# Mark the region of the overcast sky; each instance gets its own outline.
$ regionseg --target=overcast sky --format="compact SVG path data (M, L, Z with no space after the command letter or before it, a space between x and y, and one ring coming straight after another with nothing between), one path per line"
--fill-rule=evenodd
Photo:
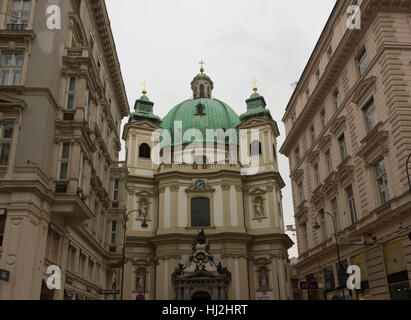
M336 0L317 0L313 1L295 0L282 1L278 0L151 0L147 1L125 0L106 0L107 5L130 106L133 109L135 100L141 96L143 82L148 81L148 96L154 103L154 113L163 118L172 107L192 96L190 84L194 76L199 73L199 63L202 58L206 62L205 71L212 79L214 84L213 96L227 103L240 115L246 111L245 101L252 93L252 81L254 77L258 80L259 93L264 96L272 115L279 127L281 134L278 143L280 147L285 139L284 125L281 121L287 104L293 92L292 83L298 81L331 12ZM285 225L294 224L288 160L281 154L279 163L281 174L287 185L283 192L284 199ZM297 256L297 250L295 245L290 251L290 257ZM289 233L294 242L295 237Z

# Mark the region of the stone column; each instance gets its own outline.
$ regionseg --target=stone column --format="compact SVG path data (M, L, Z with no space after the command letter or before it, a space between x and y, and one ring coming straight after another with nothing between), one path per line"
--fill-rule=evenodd
M41 285L43 274L44 258L47 239L47 234L48 222L43 218L39 212L35 213L28 210L22 210L17 208L9 207L7 214L5 237L3 243L3 250L0 262L0 268L10 271L10 278L8 282L1 281L0 286L0 299L4 300L8 299L17 300L28 300L32 299L36 300L40 298Z
M227 184L223 184L221 187L223 192L223 223L225 228L227 228L229 225L230 227L230 190L231 186Z

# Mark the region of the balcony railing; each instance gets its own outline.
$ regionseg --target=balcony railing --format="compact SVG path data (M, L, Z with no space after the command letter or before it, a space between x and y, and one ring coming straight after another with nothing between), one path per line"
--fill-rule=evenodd
M25 30L27 27L27 23L8 23L7 25L7 29L10 30Z

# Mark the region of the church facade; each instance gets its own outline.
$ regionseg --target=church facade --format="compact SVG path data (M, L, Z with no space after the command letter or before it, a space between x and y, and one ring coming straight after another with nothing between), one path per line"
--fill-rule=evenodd
M288 250L293 244L284 229L281 189L285 186L278 170L276 140L279 135L277 124L272 118L265 101L255 86L253 95L246 101L247 111L239 117L228 105L212 96L214 82L202 71L192 81L193 98L176 105L162 120L152 112L154 103L150 101L145 90L142 97L136 101L135 108L124 130L123 138L126 142L126 156L129 173L128 182L128 213L124 286L124 299L133 300L142 295L149 300L286 300L292 297L288 267Z

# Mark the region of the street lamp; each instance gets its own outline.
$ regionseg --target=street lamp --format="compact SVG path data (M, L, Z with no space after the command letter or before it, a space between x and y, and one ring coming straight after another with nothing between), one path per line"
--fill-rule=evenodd
M121 285L121 289L120 300L123 300L123 296L124 276L125 256L126 235L127 224L128 218L130 214L136 212L141 213L141 210L132 210L126 214L125 220L123 226L123 231L124 235L123 239L122 258L122 266ZM147 219L146 221L146 216L144 213L144 220L141 226L141 227L145 229L148 228Z
M328 212L323 211L325 210L320 210L320 211L315 218L315 222L313 228L316 230L320 229L321 227L317 221L318 216L321 215L327 214L328 215L332 218L335 235L336 245L338 264L338 268L337 268L339 283L341 288L343 299L344 301L345 299L345 294L344 287L342 282L341 273L341 265L340 252L338 242L337 231L337 227L335 215Z
M408 180L410 191L411 193L411 180L409 171L409 167L411 158L411 153L410 153L407 159L406 166L406 171L408 179Z

